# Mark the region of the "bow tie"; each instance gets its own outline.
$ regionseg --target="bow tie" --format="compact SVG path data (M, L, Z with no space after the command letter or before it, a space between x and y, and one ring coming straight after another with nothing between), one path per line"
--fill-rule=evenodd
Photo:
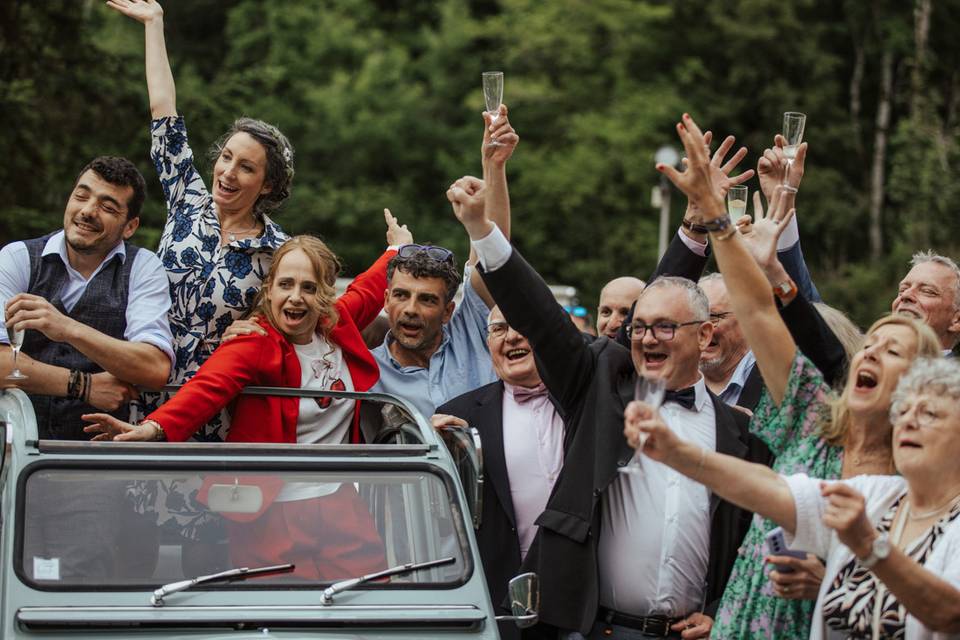
M510 387L515 401L520 405L536 398L545 397L548 395L548 391L544 384L540 382L537 386L529 388L512 385Z
M688 387L688 388L677 390L666 390L664 397L664 403L669 402L674 402L689 410L694 410L696 396L694 387Z

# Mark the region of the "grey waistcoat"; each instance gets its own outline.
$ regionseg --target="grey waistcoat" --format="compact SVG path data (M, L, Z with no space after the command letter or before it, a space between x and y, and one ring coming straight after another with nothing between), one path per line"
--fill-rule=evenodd
M125 242L126 260L115 254L88 283L86 289L70 312L65 311L61 298L61 290L68 280L66 268L59 254L41 255L46 244L52 234L42 237L24 241L30 258L30 280L27 292L44 298L65 315L116 339L124 340L130 273L138 247ZM90 437L83 432L82 414L101 411L86 403L72 398L30 394L36 414L40 439L86 440ZM69 344L50 340L41 332L28 330L25 334L22 352L39 361L56 366L93 373L103 372L102 368ZM126 405L111 414L121 420L129 421L129 409Z

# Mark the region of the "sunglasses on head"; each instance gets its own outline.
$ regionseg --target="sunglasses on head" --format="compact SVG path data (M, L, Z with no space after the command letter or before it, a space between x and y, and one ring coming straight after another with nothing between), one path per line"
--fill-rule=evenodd
M399 247L398 252L398 256L402 258L411 258L423 253L435 261L453 263L454 261L454 255L452 251L442 247L429 245L410 244L406 244Z

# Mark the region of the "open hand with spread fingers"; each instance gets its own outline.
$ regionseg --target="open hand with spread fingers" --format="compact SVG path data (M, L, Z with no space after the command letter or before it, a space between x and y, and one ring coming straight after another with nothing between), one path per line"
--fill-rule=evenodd
M154 0L107 0L106 4L111 8L126 16L145 24L159 18L163 18L163 9L159 3Z
M685 113L681 121L676 127L687 157L686 169L682 172L673 167L661 163L656 165L657 170L661 172L691 200L697 204L702 221L707 222L722 217L726 214L723 197L714 178L714 172L717 167L712 166L704 135L690 115Z
M761 268L767 273L777 260L777 244L781 235L787 227L794 213L794 209L786 210L786 205L790 191L788 187L781 185L776 188L768 210L764 212L760 195L757 191L753 193L754 217L752 221L746 215L736 222L746 246L752 256Z

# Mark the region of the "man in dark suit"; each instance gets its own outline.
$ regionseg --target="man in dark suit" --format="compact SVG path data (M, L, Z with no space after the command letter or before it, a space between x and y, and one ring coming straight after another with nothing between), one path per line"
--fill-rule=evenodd
M442 405L433 417L434 427L470 424L478 429L482 445L484 478L481 523L476 533L485 575L493 603L499 607L506 601L508 581L517 574L536 533L536 519L544 509L563 462L563 423L542 382L528 341L508 325L499 309L495 306L489 317L487 340L493 365L499 380L462 395ZM505 639L520 638L520 630L511 622L499 623L500 635Z
M473 195L452 188L447 197L462 204L454 211L467 230L480 260L483 278L509 324L527 337L538 359L539 372L565 419L565 462L546 507L537 520L539 530L522 568L540 574L542 622L561 629L610 638L638 629L670 637L705 638L751 515L681 482L646 460L643 474L618 474L634 455L623 436L623 409L633 397L638 374L665 379L668 391L679 392L663 406L677 416L673 427L719 451L754 461L768 462L770 452L746 431L747 417L727 407L707 390L698 369L700 352L713 334L706 300L694 283L679 278L662 278L644 290L632 320L636 335L630 352L604 336L587 343L554 301L548 287L477 207L464 206Z

